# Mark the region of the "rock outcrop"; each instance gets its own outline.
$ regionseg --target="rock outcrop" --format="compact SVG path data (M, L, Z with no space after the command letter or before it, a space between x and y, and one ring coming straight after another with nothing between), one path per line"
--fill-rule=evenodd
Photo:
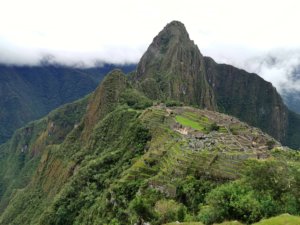
M253 126L255 126L260 128L280 141L284 141L286 138L288 115L288 109L284 104L280 96L270 82L264 80L256 74L250 73L226 64L218 64L212 59L208 57L205 57L205 66L209 84L212 86L219 111L225 113L235 116Z

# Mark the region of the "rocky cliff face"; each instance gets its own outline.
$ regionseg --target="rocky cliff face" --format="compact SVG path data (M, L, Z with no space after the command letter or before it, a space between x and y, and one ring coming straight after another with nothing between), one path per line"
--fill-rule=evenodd
M284 104L280 96L272 85L272 84L264 80L259 76L234 67L229 65L221 64L217 64L212 58L205 57L205 66L209 84L213 87L215 97L219 110L228 114L233 115L254 126L259 127L266 132L270 134L278 140L284 141L286 137L286 133L288 117L288 109Z
M170 99L180 101L192 105L196 105L213 110L217 109L216 108L213 92L207 81L204 60L198 48L190 38L183 24L176 21L170 23L156 36L146 52L141 59L138 65L136 79L141 82L139 85L141 90L149 97L153 99Z

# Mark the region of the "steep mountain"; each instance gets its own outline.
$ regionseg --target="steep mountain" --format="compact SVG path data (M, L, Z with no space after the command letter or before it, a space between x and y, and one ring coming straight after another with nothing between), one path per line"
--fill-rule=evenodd
M12 66L0 65L0 143L2 143L10 137L16 129L24 125L30 121L42 117L52 110L63 104L76 100L93 91L105 74L110 70L116 67L117 65L106 64L101 67L81 69L55 65L27 66ZM120 67L127 72L134 69L134 65L130 65Z
M14 195L14 191L19 190L27 186L30 182L33 176L37 171L39 163L44 160L41 156L45 153L44 157L49 157L45 154L46 149L59 144L62 143L67 136L79 123L86 110L88 96L76 102L65 105L61 108L55 110L45 117L39 120L29 123L24 127L16 131L12 138L7 142L0 146L1 161L0 166L1 170L0 175L0 199L1 197L0 209L1 213L6 207L10 198ZM51 179L48 175L46 179Z
M88 113L84 119L85 125L85 133L91 133L91 129L95 123L103 118L103 117L114 109L119 101L121 93L125 90L126 86L126 79L124 75L118 70L111 72L110 76L103 80L102 84L96 89L94 94L89 103L87 111Z
M300 149L300 115L287 108L281 97L271 83L264 80L256 74L252 74L229 65L222 64L218 64L212 59L208 57L205 57L205 63L208 76L208 82L213 88L218 107L218 111L235 116L253 126L261 128L264 131L271 135L285 145L295 149Z
M294 126L300 125L300 121L296 120L292 114L284 104L280 96L272 85L255 74L244 71L229 65L222 64L218 64L211 58L202 56L197 46L191 41L187 32L183 24L177 21L173 21L166 26L155 38L141 59L137 67L137 71L133 79L137 84L135 85L147 96L152 99L173 100L200 107L226 113L235 116L251 125L258 127L286 145L296 148L300 148L300 139L294 138L291 145L291 138L290 134L295 132ZM296 121L297 125L291 123L291 120Z
M190 38L184 26L181 22L175 21L166 26L154 39L152 43L142 57L138 65L135 79L139 81L140 90L143 90L146 95L152 99L166 99L177 100L192 105L197 105L212 110L216 109L216 106L213 93L212 88L208 83L205 67L204 59L198 48Z
M170 107L160 104L149 107L149 100L131 86L124 74L118 69L107 75L95 92L84 99L62 107L41 120L32 123L17 131L11 140L0 147L1 214L0 224L142 224L147 221L154 225L178 220L182 221L186 219L200 220L208 224L226 219L237 219L247 222L257 221L261 218L295 210L300 206L297 200L300 177L298 171L300 154L284 148L269 135L230 116L212 111L198 109L186 106ZM223 205L218 204L223 195L236 195ZM264 207L265 202L272 208ZM266 198L263 192L269 193ZM199 213L199 203L202 207ZM246 212L250 217L245 217Z
M270 134L278 140L283 141L286 139L286 135L288 122L288 109L284 104L280 96L272 85L272 84L264 80L256 74L252 74L229 65L215 63L213 59L205 57L205 67L207 72L210 85L213 87L219 111L238 117L243 121L245 121L254 126L259 127L266 132Z

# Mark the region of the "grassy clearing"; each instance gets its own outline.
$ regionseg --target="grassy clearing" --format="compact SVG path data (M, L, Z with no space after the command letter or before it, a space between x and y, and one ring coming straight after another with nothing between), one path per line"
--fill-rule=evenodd
M228 221L218 224L213 224L216 225L243 225L243 224L237 221Z
M184 222L180 223L175 222L166 224L164 225L205 225L203 223L199 222Z
M275 217L267 219L262 220L259 222L252 225L299 225L300 223L300 217L298 216L293 216L289 214L282 214L282 215Z
M282 214L282 215L275 217L274 217L267 219L262 220L259 222L252 224L253 225L299 225L300 223L300 217L298 216L293 216L289 214ZM203 223L199 222L188 222L180 223L172 222L174 223L169 223L164 225L179 225L177 224L184 225L203 225ZM237 221L226 221L226 222L215 224L213 225L243 225L243 224Z
M191 120L185 117L184 117L177 115L176 117L176 121L181 124L181 125L190 127L196 130L198 130L203 131L204 129L204 127L202 126L197 122Z
M191 120L199 122L201 125L206 126L210 125L211 123L207 117L205 116L201 116L198 114L191 112L184 112L182 115L187 118Z

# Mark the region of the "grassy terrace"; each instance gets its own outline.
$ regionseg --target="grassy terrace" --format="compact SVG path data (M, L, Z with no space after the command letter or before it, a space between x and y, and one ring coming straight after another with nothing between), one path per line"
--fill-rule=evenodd
M179 223L173 222L175 223L169 223L164 225L204 225L203 223L199 222L187 222ZM235 221L229 221L231 222L226 222L219 224L213 224L216 225L243 225L242 223Z
M299 225L300 223L300 217L298 216L294 216L287 214L282 214L282 215L274 217L267 219L262 220L259 222L252 225Z
M177 122L184 126L186 126L192 128L196 130L203 131L205 127L201 125L197 122L182 116L177 115L176 118L175 118Z
M175 223L169 223L164 225L179 225L177 224L184 225L203 225L203 223L199 222L187 222L179 223L173 222Z
M252 224L253 225L299 225L300 223L300 217L298 216L294 216L287 214L282 214L282 215L274 217L268 219L264 219L259 222ZM184 225L203 225L203 223L199 222L187 222L179 223L173 222L175 223L169 223L164 225L179 225L177 224ZM218 224L213 224L216 225L241 225L243 224L237 221L228 221L230 222L225 222Z

